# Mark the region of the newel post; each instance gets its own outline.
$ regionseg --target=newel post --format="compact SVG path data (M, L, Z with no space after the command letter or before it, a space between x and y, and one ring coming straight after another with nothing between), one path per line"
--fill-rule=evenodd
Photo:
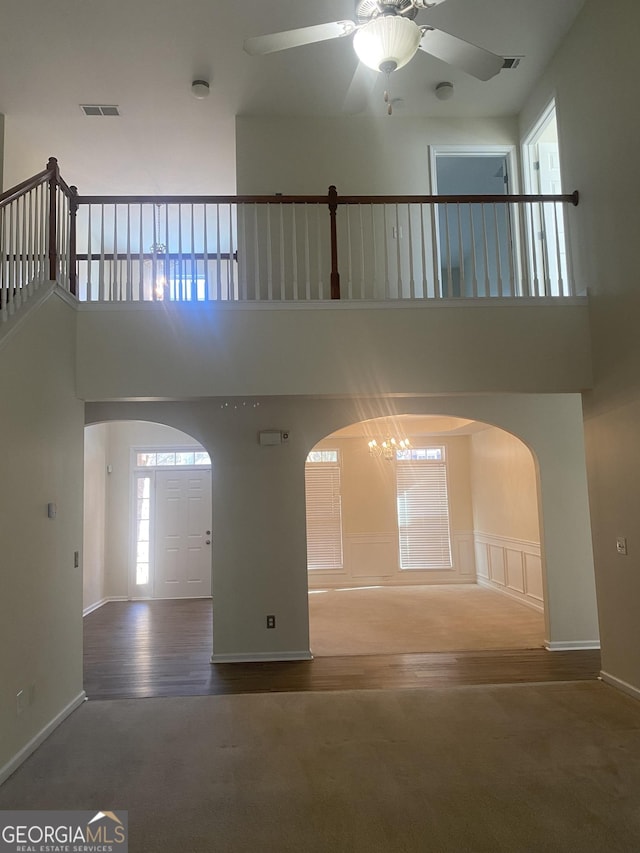
M49 281L57 281L57 188L59 180L59 169L56 157L50 157L47 163L47 168L50 172L50 176L48 181L49 195L49 220L48 243L49 269Z
M328 202L330 217L331 266L330 284L331 288L331 299L340 299L340 277L338 269L337 230L337 223L336 219L338 203L338 196L336 186L330 185L328 193Z
M77 260L76 237L76 216L78 208L78 191L76 186L70 186L69 209L69 288L70 292L73 296L77 296Z

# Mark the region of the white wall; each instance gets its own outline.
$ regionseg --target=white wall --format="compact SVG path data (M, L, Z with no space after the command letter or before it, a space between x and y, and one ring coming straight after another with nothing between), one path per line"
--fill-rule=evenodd
M540 541L539 502L537 476L534 458L528 448L517 438L501 430L490 428L471 436L471 479L472 485L476 566L479 582L490 586L538 609L543 609L544 595L544 578Z
M85 305L78 314L78 395L85 400L99 400L155 397L180 399L224 395L325 394L374 395L384 393L575 392L591 385L587 304L551 305L393 305L383 303L364 306L345 302L339 304L274 306L197 304L144 306Z
M5 118L3 114L0 114L0 192L4 186L3 181L4 153L4 132Z
M82 567L74 568L74 551L82 552L83 406L75 397L75 312L53 292L38 309L27 314L12 334L0 340L0 434L4 443L0 460L0 536L1 546L0 645L0 780L9 761L82 694ZM18 717L16 694L25 690L26 706ZM58 511L55 519L48 518L47 505L55 502Z
M640 690L640 625L636 603L640 598L640 537L638 523L640 512L640 458L637 435L640 416L640 290L638 286L638 233L640 225L637 202L640 171L637 143L640 133L640 107L637 96L637 82L640 77L640 54L637 49L637 34L640 30L640 4L635 0L618 0L610 4L587 0L578 20L531 97L521 117L522 134L528 130L552 95L556 95L560 150L565 186L581 190L581 202L576 212L572 240L578 278L589 286L595 388L584 399L595 562L601 627L603 671L619 681ZM616 554L617 536L628 536L628 557Z
M236 122L236 153L238 194L325 194L331 184L336 185L340 194L426 194L430 192L429 145L438 144L514 144L518 142L517 120L510 118L462 119L382 117L345 116L340 118L291 118L237 117Z
M108 425L95 425L85 429L84 478L84 520L83 524L84 536L83 559L83 611L90 610L103 601L105 596L105 547L107 532L106 478Z
M304 481L304 464L308 452L318 441L341 427L374 417L405 413L450 415L492 423L522 437L537 455L541 492L543 547L546 558L546 594L549 642L575 645L598 642L597 620L591 551L580 399L578 395L477 395L468 396L328 399L296 398L261 398L259 406L220 407L224 399L158 403L96 403L87 405L88 422L142 418L170 424L196 437L214 458L213 499L216 530L213 549L214 652L223 659L260 659L264 657L299 657L309 654ZM288 443L272 447L260 447L256 436L260 429L282 429L291 432ZM277 615L278 629L266 630L265 614Z

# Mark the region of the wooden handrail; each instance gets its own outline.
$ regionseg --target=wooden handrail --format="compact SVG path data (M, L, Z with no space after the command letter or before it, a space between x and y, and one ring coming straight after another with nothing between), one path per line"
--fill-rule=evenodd
M52 172L48 165L47 168L41 172L0 194L0 208L4 207L22 195L26 194L36 187L50 179Z
M222 195L218 196L196 195L153 196L147 195L107 195L77 196L77 205L98 204L222 204L328 204L344 205L365 204L404 204L505 203L538 203L561 202L578 206L580 194L576 191L570 194L510 195L382 195L360 196L341 196L335 193L330 203L330 195Z

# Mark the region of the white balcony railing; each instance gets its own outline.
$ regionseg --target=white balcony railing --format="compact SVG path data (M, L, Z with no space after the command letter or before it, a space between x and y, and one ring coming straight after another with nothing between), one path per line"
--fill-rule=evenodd
M571 206L578 204L578 194L555 196L339 196L332 186L327 196L122 197L80 196L60 178L56 161L52 157L45 171L0 197L0 311L8 317L42 279L56 280L82 301L93 302L307 302L331 299L360 300L428 300L574 296L576 291L565 236Z

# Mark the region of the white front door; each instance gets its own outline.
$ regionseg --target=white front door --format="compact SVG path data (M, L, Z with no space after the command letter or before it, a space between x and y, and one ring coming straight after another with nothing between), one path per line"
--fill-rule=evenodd
M155 568L153 582L153 598L178 598L207 597L211 595L212 545L211 470L155 470Z

